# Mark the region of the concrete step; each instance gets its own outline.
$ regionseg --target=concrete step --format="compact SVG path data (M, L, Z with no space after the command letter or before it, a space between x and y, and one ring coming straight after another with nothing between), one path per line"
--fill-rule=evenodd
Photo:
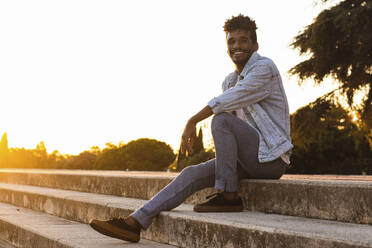
M331 247L343 248L372 247L372 225L346 223L323 220L246 211L239 213L196 213L192 211L192 205L185 204L169 212L162 212L147 231L141 233L142 237L155 241L183 247L256 247L277 248L284 247L288 248ZM143 204L145 200L98 194L21 185L0 183L0 200L17 206L26 207L75 221L87 223L94 218L105 219L125 216Z
M1 239L0 237L0 248L16 248L15 246L8 241L4 239Z
M91 229L88 225L64 219L47 214L38 212L28 209L0 203L0 234L3 239L8 240L0 244L4 244L5 248L19 247L40 248L73 248L71 247L82 248L84 247L89 248L117 248L121 247L140 248L170 248L175 246L158 243L144 239L139 243L134 244L105 236Z
M243 198L246 210L322 219L364 224L372 224L372 176L336 176L328 175L324 176L294 175L285 175L279 180L242 180L240 184L240 193ZM179 173L152 172L93 171L76 170L2 169L0 173L0 182L13 183L79 191L121 196L142 199L149 199L170 182ZM191 204L204 200L206 195L215 192L211 187L196 193L185 202Z

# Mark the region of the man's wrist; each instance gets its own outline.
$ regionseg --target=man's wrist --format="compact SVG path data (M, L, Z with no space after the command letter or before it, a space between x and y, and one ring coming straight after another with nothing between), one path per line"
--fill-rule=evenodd
M188 120L188 124L191 124L196 125L197 123L197 121L196 121L194 116L192 117Z
M211 108L208 105L205 107L195 115L193 116L188 120L188 124L191 125L195 125L199 122L207 118L213 114L213 112Z

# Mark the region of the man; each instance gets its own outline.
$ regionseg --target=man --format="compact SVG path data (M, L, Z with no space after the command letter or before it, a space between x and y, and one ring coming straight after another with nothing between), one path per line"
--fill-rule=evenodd
M238 195L238 181L243 178L268 179L279 179L285 171L286 166L289 162L289 154L292 147L290 136L289 109L279 72L275 65L270 59L261 56L257 53L258 47L255 22L248 17L239 15L226 21L224 27L227 41L228 53L236 67L236 71L228 75L223 82L223 93L209 101L208 105L195 115L191 117L187 123L182 136L182 150L192 153L192 145L197 123L214 114L211 128L215 146L216 158L200 164L187 167L168 185L149 201L125 219L118 218L105 221L93 220L90 225L97 231L109 236L133 242L138 242L140 238L140 230L148 228L153 218L162 211L168 211L180 205L188 196L201 189L214 186L218 193L208 197L206 202L194 206L194 211L201 212L234 212L243 210L242 200Z

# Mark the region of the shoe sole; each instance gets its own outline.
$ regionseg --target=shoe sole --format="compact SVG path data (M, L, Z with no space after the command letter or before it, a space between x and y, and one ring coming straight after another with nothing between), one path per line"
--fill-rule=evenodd
M139 235L134 233L103 222L93 220L90 224L91 227L98 232L107 236L108 236L126 241L138 243L140 239Z
M221 206L217 207L207 206L195 206L194 209L195 212L242 212L243 210L243 206Z

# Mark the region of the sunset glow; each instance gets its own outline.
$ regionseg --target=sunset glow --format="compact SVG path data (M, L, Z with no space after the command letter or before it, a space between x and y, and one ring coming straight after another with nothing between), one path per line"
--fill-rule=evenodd
M326 5L314 5L314 0L289 1L146 1L89 1L85 0L47 1L0 1L0 104L1 108L0 135L7 131L9 147L34 148L40 141L44 141L48 151L58 150L62 153L77 154L94 146L104 147L107 142L124 142L143 137L148 137L167 142L176 150L179 145L181 133L188 118L204 107L211 98L221 93L221 82L234 68L226 52L225 35L222 29L224 21L231 16L241 13L256 19L260 54L272 58L281 72L292 112L337 86L330 81L327 86L314 87L310 81L299 88L296 78L288 76L287 71L301 60L297 52L289 47L294 36L313 20Z

